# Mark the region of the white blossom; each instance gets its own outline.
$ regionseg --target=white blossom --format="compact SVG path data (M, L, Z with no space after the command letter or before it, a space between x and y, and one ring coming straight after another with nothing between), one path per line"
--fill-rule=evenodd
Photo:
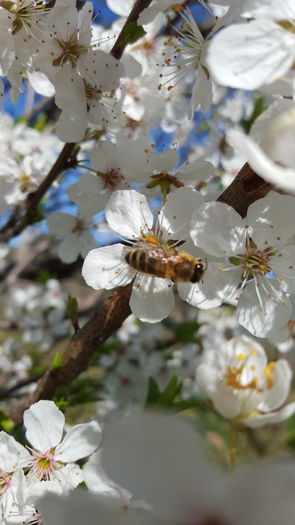
M268 362L264 349L260 344L246 336L239 336L230 340L217 350L213 350L205 354L203 363L197 368L196 379L198 384L212 402L215 410L235 424L241 423L250 427L256 427L271 423L278 423L291 416L295 411L295 402L283 406L288 398L292 377L292 371L287 361L283 359Z

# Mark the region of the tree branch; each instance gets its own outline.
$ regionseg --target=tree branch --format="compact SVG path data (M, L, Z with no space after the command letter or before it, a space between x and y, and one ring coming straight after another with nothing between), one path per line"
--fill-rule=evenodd
M217 200L225 203L233 207L242 217L246 216L248 207L257 200L264 197L273 187L273 185L269 184L254 172L247 162L241 169L228 188L221 194Z
M129 285L118 289L98 308L90 319L70 340L63 355L62 365L58 368L47 371L37 384L36 390L20 403L11 407L9 413L12 420L17 424L22 423L23 411L41 399L51 399L58 387L62 385L69 385L89 364L93 355L101 346L121 325L130 314L129 302L132 284ZM249 205L256 200L262 197L273 187L256 175L246 163L230 186L222 194L218 200L231 206L244 217ZM137 0L111 52L114 57L118 58L122 56L126 43L124 30L130 21L136 21L141 11L150 4L152 0ZM68 151L72 152L73 145L66 144L63 151L68 147Z
M137 0L134 5L134 6L129 15L120 33L111 51L112 56L118 59L120 59L122 56L127 43L126 40L126 30L128 26L131 22L136 22L141 12L151 4L152 0Z

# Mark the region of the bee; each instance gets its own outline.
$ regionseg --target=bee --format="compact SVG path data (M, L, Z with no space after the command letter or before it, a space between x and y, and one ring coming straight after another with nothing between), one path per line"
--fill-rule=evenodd
M176 282L188 282L195 283L201 281L207 267L202 259L196 258L185 252L180 252L175 248L166 247L145 243L143 247L138 247L131 250L126 254L125 259L128 264L134 269L147 274L158 277L170 279Z

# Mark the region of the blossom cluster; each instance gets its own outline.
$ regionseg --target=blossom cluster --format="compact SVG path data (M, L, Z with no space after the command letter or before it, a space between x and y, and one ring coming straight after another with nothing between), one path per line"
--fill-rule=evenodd
M24 116L16 121L5 112L0 117L0 353L0 523L38 525L97 523L117 525L265 525L294 523L294 461L250 466L225 474L225 462L235 467L238 436L243 435L258 457L275 435L279 446L294 448L294 397L292 393L292 353L279 355L294 348L295 262L295 137L294 47L295 0L219 0L205 1L150 0L142 10L138 0L105 0L114 21L105 27L93 1L0 0L0 97L4 110L25 102ZM188 416L200 432L171 413L189 409ZM209 461L200 433L206 437L217 461ZM262 432L265 425L275 425L271 438ZM14 427L23 412L23 433ZM112 290L117 291L100 306Z

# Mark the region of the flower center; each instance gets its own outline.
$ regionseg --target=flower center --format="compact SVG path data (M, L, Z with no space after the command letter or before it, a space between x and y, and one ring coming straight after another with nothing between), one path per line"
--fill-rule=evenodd
M30 466L29 464L30 469L28 473L28 478L29 482L44 481L49 481L53 479L55 471L60 469L64 464L54 458L54 454L55 450L53 449L43 453L35 450L28 447L32 455Z
M58 38L54 39L60 47L62 51L58 57L53 60L52 65L56 67L61 67L68 63L72 65L73 68L76 68L79 57L87 52L87 47L81 45L78 41L77 32L74 32L68 41L64 41Z
M264 276L268 274L271 270L270 261L273 256L277 253L277 248L269 246L263 250L258 249L254 242L250 238L246 245L246 252L243 254L238 254L235 256L229 258L229 260L234 266L243 266L243 272L241 277L242 281L246 281L255 278L258 274Z
M2 496L10 486L10 485L12 474L7 473L3 471L0 468L0 496Z
M144 39L141 43L133 47L133 50L139 50L143 52L143 53L147 55L151 53L155 50L155 40L153 39Z
M171 186L178 188L184 186L184 184L175 176L171 175L168 173L158 173L160 174L151 175L150 179L152 180L145 186L150 189L151 189L157 186L159 186L162 193L164 200L166 196L171 190Z
M32 183L31 180L30 175L23 173L19 178L19 183L20 191L23 193L27 192L29 187Z
M4 8L15 16L12 25L12 35L16 34L23 27L29 30L31 25L34 25L40 22L39 14L42 14L48 12L46 5L42 0L30 1L32 0L17 0L16 2L9 0L2 0L0 3L0 7Z
M96 101L100 100L102 96L102 92L95 87L88 83L84 80L85 90L86 97L89 102L92 101Z
M123 180L124 178L119 169L111 169L104 173L102 172L98 172L98 176L102 179L104 189L106 189L115 190L120 184Z
M269 362L267 366L262 370L258 370L254 364L247 364L246 359L248 358L243 354L238 354L237 359L243 362L238 366L232 366L228 367L225 376L226 386L230 387L236 390L253 390L260 393L273 388L274 384L274 371L276 366L274 362ZM246 384L242 377L242 373L248 371L251 376L257 369L257 375L251 379ZM251 351L254 355L255 350Z

